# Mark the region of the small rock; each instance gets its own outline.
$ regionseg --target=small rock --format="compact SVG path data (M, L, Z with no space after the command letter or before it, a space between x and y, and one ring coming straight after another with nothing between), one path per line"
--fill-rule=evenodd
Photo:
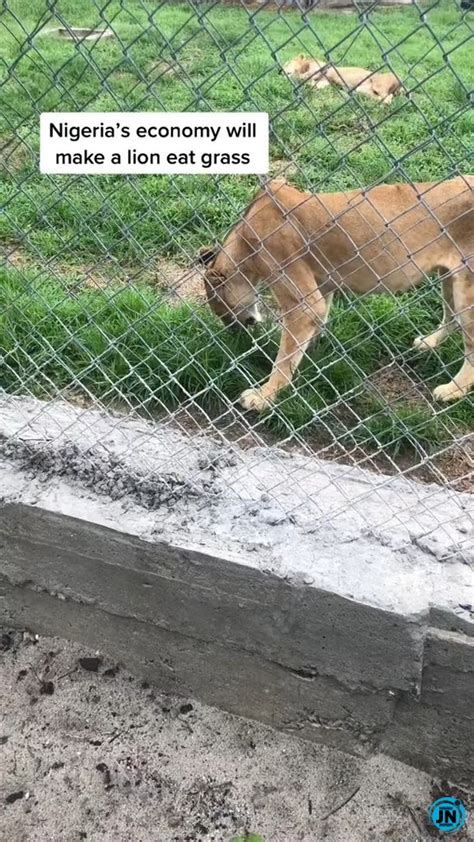
M3 632L0 637L0 652L5 652L12 648L14 644L14 639L13 635L7 632Z
M92 672L98 672L99 667L102 662L102 658L98 657L84 657L79 659L79 663L82 668L87 671Z
M260 513L260 519L262 522L272 526L278 526L286 523L295 525L296 521L296 517L292 514L286 514L277 508L268 508L261 512Z
M42 681L41 683L40 690L40 694L43 695L53 695L55 691L55 687L53 682L51 681Z
M103 774L104 784L106 789L111 787L111 776L110 771L108 767L104 762L101 762L96 765L96 770Z
M103 672L103 676L110 677L115 677L118 671L119 671L119 667L120 666L116 665L115 666L107 669Z
M307 574L305 574L301 571L291 571L286 574L284 578L290 583L295 586L300 587L307 582L305 581Z
M11 804L18 800L22 799L24 797L24 793L23 789L18 791L14 792L5 797L5 801L7 804Z
M181 705L179 709L179 712L184 715L185 715L192 711L194 706L190 703L186 703L182 705Z

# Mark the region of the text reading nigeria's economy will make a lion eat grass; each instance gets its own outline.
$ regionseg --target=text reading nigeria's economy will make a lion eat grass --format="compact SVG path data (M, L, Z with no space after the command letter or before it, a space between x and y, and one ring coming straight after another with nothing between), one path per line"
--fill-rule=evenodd
M123 174L264 174L268 172L268 114L261 112L201 112L159 113L155 112L99 113L86 112L72 113L41 113L40 124L40 171L46 174L104 175Z

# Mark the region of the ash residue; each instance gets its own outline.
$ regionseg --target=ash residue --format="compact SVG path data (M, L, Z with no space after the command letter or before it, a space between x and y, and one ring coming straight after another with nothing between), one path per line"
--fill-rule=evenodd
M187 499L219 494L212 477L207 475L194 481L187 480L171 473L161 474L152 471L146 475L134 471L124 462L114 454L101 454L91 449L82 449L71 442L55 447L43 442L24 441L6 438L0 435L0 455L19 463L22 470L28 472L30 477L45 482L55 478L61 478L78 483L84 487L93 489L96 494L106 495L115 501L127 497L147 509L152 510Z
M205 778L196 779L193 784L176 803L175 814L171 816L171 824L179 825L181 829L179 835L174 836L173 841L183 839L190 842L197 842L204 839L214 840L227 839L239 828L248 824L249 816L244 805L236 805L232 780L221 783L209 775Z

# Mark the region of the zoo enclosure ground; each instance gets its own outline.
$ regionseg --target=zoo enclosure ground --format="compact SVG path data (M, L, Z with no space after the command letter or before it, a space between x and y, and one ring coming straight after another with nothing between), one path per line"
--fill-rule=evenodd
M427 808L438 795L457 794L471 810L473 795L379 754L358 758L284 734L186 699L164 696L103 656L57 638L45 638L5 629L1 635L0 688L0 834L11 842L88 839L185 842L227 842L247 828L261 835L265 842L341 842L411 842L442 838L427 821ZM474 839L469 825L455 838L466 841Z

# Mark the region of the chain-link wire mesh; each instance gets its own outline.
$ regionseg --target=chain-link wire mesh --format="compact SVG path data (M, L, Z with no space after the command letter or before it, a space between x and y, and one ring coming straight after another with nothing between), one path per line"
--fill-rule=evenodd
M280 199L268 179L277 176L312 194L341 193L343 203L331 217L332 225L343 228L353 190L397 183L417 184L412 199L438 227L423 243L434 250L439 241L457 251L467 290L472 289L472 203L471 161L474 126L472 111L472 14L455 2L415 3L394 8L360 1L341 12L321 9L319 3L288 5L204 2L34 2L3 0L0 25L3 86L1 115L2 215L1 336L4 403L12 407L10 395L28 397L21 424L1 434L11 456L26 427L31 433L19 452L30 465L36 452L31 430L40 428L50 444L67 448L72 425L79 423L90 447L107 447L111 432L98 409L109 409L113 427L123 415L142 416L154 425L183 433L160 471L186 461L204 431L230 446L238 460L245 452L245 473L260 479L267 452L280 464L280 475L266 482L264 491L288 518L301 507L311 507L314 522L348 513L363 519L365 496L380 498L380 527L404 522L406 501L383 497L399 474L436 484L419 486L420 533L448 532L451 555L462 555L466 531L453 535L454 519L437 509L440 484L462 492L472 490L474 401L468 392L454 403L432 401L433 388L451 381L470 357L469 342L474 306L468 291L455 309L462 327L429 353L412 345L415 337L432 335L441 319L440 283L412 253L406 259L425 275L424 284L396 295L382 276L383 296L354 295L347 284L339 284L331 313L314 348L305 353L292 381L259 414L244 412L237 402L241 393L268 381L286 314L271 300L272 274L260 295L265 318L258 330L233 333L214 317L204 298L204 268L195 263L200 247L220 242L240 219L259 188ZM41 176L38 169L40 112L53 111L268 111L271 123L271 176ZM369 74L394 73L402 88L388 102L345 84L342 67L365 67ZM433 206L431 186L460 176L463 204L448 226L443 215L444 192ZM321 61L325 78L285 72L286 64L300 54ZM305 485L300 463L284 459L288 447L318 462L318 485ZM344 481L357 465L373 471L364 491L348 495ZM318 252L319 266L332 278L344 276L344 261ZM352 206L365 223L378 208L367 191ZM403 242L399 228L407 211L394 211L386 226L391 241ZM290 254L279 274L294 284L292 268L302 254ZM286 227L301 235L300 221L280 205ZM304 248L314 256L318 233L303 232ZM53 415L62 400L74 405L73 415ZM445 272L447 303L457 268ZM375 227L371 243L382 251L387 247ZM337 491L329 507L320 502L328 488ZM362 248L352 241L354 252L370 269ZM158 479L150 460L141 473ZM457 241L458 221L464 230L462 247ZM446 307L450 328L454 309ZM235 488L243 472L235 468ZM295 493L284 497L290 481ZM459 518L467 515L459 501Z

